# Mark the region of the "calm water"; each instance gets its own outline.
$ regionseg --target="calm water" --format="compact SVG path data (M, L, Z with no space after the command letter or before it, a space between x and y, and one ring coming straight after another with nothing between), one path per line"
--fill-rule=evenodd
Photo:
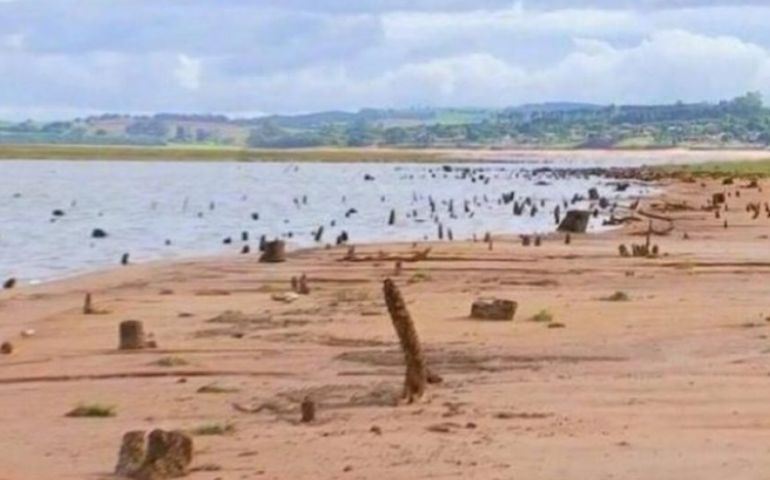
M449 173L439 166L416 164L185 163L9 161L0 163L0 280L13 276L24 282L43 281L119 264L120 255L129 251L132 262L241 251L243 243L250 243L255 252L260 235L287 238L291 247L317 246L312 233L321 225L325 226L321 244L332 243L343 229L349 233L351 244L387 240L408 241L437 238L437 224L431 213L430 198L436 203L436 215L457 240L490 231L496 233L543 233L555 230L552 211L555 204L595 186L610 198L629 198L648 193L648 187L636 184L621 194L607 180L598 178L557 178L550 172L532 173L541 163L458 165ZM516 198L533 197L540 210L537 215L512 216L512 206L498 203L501 194L516 191ZM461 178L458 168L482 168L485 179ZM92 229L103 228L109 235L104 239L91 239ZM391 209L396 210L396 224L387 225ZM249 232L249 242L241 241L241 231ZM455 219L448 212L450 200L454 205ZM225 237L232 237L232 245L222 244ZM596 219L591 229L599 229L601 221ZM54 216L54 210L63 210L64 216ZM365 182L365 174L375 179ZM467 200L470 212L464 209Z

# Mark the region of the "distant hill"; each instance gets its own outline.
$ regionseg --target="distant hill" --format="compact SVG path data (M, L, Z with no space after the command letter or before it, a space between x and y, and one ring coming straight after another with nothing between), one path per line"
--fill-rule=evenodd
M363 109L356 112L332 111L290 115L274 115L237 120L223 115L160 113L148 116L109 114L56 122L0 122L0 143L32 144L137 145L187 145L278 148L369 146L452 148L493 148L516 147L541 148L655 148L677 146L700 147L764 147L770 144L770 109L765 108L759 93L750 93L734 99L715 103L678 103L667 105L600 105L570 102L554 102L524 105L502 109L462 108Z

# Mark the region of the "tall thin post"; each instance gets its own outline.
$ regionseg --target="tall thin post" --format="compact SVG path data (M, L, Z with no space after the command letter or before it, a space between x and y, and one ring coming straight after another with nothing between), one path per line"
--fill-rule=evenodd
M399 289L391 279L385 279L384 284L384 292L385 300L405 357L406 369L404 396L408 403L412 403L424 394L427 380L427 371L418 336L411 317Z

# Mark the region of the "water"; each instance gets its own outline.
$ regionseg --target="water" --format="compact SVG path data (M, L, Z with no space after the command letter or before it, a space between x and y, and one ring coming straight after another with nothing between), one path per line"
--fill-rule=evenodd
M458 179L458 171L445 172L440 166L417 164L225 163L176 162L172 163L72 161L0 161L0 280L14 276L23 282L39 282L117 265L122 254L129 251L132 262L177 258L241 251L241 231L248 231L253 252L257 250L259 235L287 237L291 249L332 243L342 230L348 231L351 243L437 239L437 225L431 217L428 197L432 197L445 230L451 229L455 239L466 239L489 231L500 234L551 232L555 229L552 211L555 204L576 194L584 195L592 185L611 198L626 199L649 193L649 187L636 183L625 192L618 194L607 179L575 177L557 178L551 173L530 174L540 163L457 165L483 169L489 181ZM512 206L497 204L501 194L515 191L518 198L532 196L541 212L535 215L512 216ZM106 239L91 239L91 231L98 227L109 233ZM325 226L321 244L314 242L313 234L320 225ZM391 208L396 210L396 225L388 226ZM449 218L448 201L453 200L456 218ZM464 211L464 200L471 202L472 215ZM223 245L223 238L232 237L232 245ZM594 221L591 230L600 229L601 221ZM57 208L65 213L59 218L52 214ZM346 218L346 212L354 208L358 212ZM374 181L364 181L365 174L374 177Z

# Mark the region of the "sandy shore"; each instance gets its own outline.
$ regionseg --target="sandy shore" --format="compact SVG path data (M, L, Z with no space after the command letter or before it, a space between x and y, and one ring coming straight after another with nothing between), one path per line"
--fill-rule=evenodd
M443 377L418 405L391 405L403 382L402 361L381 293L383 279L393 274L392 260L343 262L341 249L298 252L282 265L258 264L256 256L209 259L127 268L50 284L0 293L0 340L11 340L16 352L0 357L0 480L110 478L123 432L134 429L177 428L193 430L204 425L232 425L231 433L195 437L196 450L194 479L478 478L491 479L683 479L766 479L770 461L768 316L770 312L770 221L764 211L756 221L744 209L748 201L769 201L769 193L718 184L670 184L663 197L647 201L641 208L675 218L675 232L654 238L664 255L656 259L620 258L617 245L642 241L643 222L608 234L576 237L566 246L559 235L545 240L543 247L522 247L517 239L496 239L492 252L482 243L435 243L427 261L406 264L397 281L408 301L432 368ZM515 322L483 322L467 318L472 300L482 295L494 295L519 301ZM157 340L159 349L128 353L116 351L119 321L141 319ZM290 277L305 272L313 292L289 304L273 300L273 293L288 290ZM115 406L113 418L67 418L64 414L82 402ZM714 213L699 210L716 191L729 191L729 210L716 219ZM299 401L310 393L319 404L316 423L299 424ZM360 247L358 254L409 253L410 245ZM110 310L104 315L82 315L84 292L93 292L97 308ZM695 210L661 211L660 204L685 201ZM552 322L529 321L541 309L552 313ZM241 311L245 316L211 321L226 311ZM628 301L606 301L616 290L628 294ZM28 339L19 334L29 328L36 334Z

